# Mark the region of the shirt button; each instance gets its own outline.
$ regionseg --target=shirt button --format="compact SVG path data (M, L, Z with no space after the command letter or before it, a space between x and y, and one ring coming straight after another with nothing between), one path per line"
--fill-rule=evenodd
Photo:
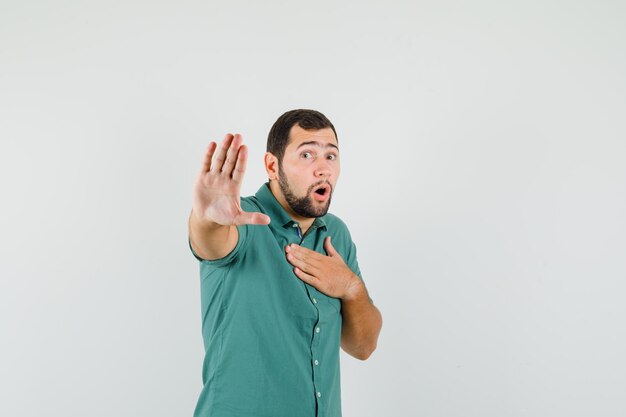
M317 397L320 398L321 396L321 392L318 391L317 393Z
M318 326L315 330L316 333L320 333L320 329Z
M316 298L313 298L312 300L314 304L317 304L317 302Z
M314 363L315 365L319 365L319 364L318 360L315 360Z

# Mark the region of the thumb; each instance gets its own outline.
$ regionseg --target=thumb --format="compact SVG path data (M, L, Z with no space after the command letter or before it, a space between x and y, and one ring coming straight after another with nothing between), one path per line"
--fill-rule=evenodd
M338 255L338 253L335 249L331 243L331 238L329 235L325 240L324 247L328 255L332 257Z
M259 212L241 212L236 218L234 222L235 225L242 225L246 224L259 225L266 225L270 223L270 217L266 215Z

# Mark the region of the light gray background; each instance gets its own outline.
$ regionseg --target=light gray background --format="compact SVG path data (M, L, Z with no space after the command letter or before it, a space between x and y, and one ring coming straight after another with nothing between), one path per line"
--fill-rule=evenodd
M378 349L366 363L341 355L344 416L504 417L509 416L626 416L626 309L625 305L626 195L626 5L620 1L395 1L305 2L273 1L149 1L99 2L1 0L0 5L0 254L0 416L190 416L201 387L201 342L198 267L188 250L186 223L191 204L191 186L206 145L231 131L242 133L251 151L243 195L253 194L265 178L262 162L267 131L283 111L300 107L320 109L330 117L338 129L342 153L342 174L331 209L348 223L357 244L362 273L385 320Z

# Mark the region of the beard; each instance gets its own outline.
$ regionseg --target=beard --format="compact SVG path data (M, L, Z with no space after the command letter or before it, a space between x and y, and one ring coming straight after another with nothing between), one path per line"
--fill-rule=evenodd
M326 181L321 181L312 185L307 191L304 197L297 197L290 186L282 167L279 163L279 173L278 184L290 208L297 214L303 217L310 218L314 218L324 216L328 211L333 193L332 185ZM310 196L314 188L324 183L327 183L330 188L328 199L324 205L325 206L317 207Z

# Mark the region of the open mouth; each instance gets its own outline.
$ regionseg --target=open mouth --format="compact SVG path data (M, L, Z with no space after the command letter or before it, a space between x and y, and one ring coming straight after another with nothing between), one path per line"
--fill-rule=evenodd
M314 189L314 195L318 200L322 201L326 199L330 193L330 187L328 184L324 184Z

